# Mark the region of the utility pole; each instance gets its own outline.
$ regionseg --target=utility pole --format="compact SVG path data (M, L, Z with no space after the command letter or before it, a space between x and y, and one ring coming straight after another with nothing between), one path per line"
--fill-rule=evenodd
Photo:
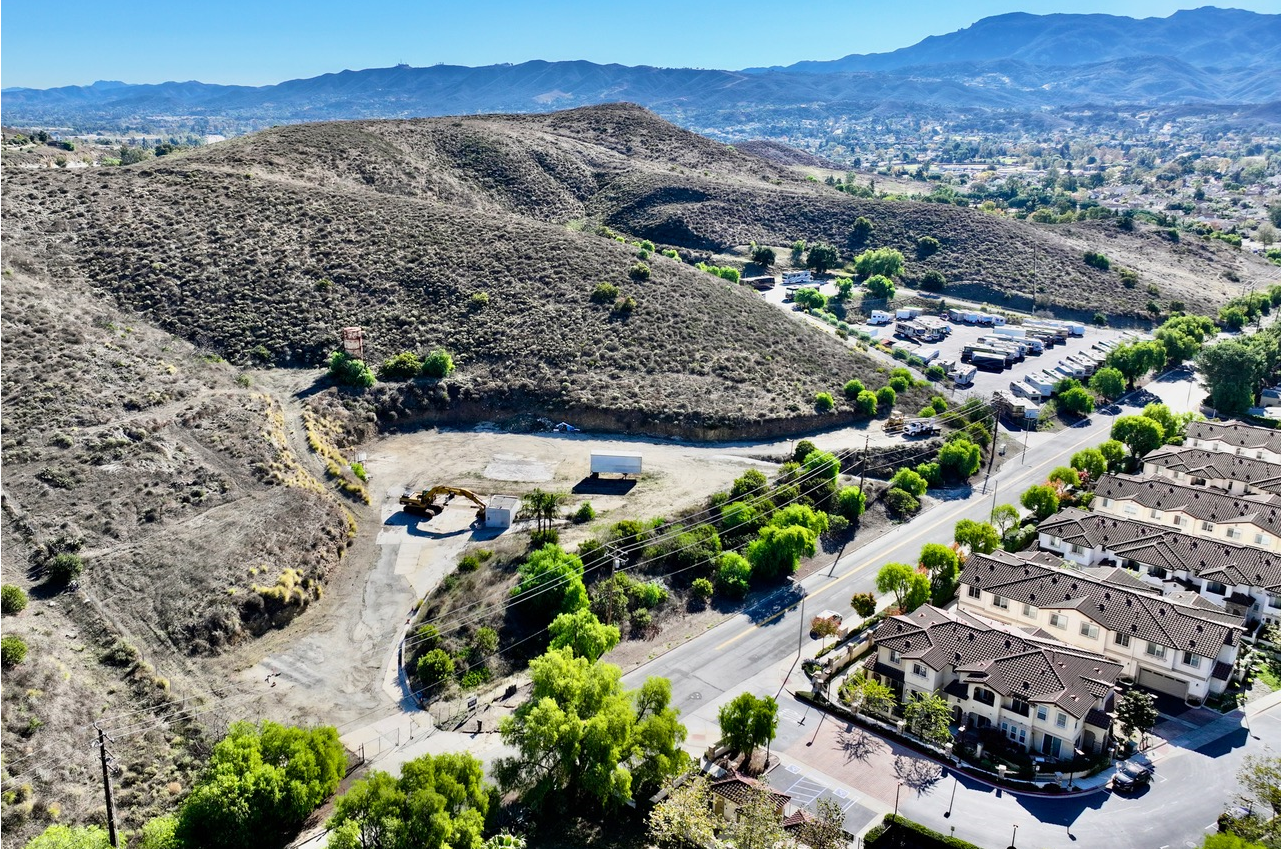
M119 847L115 818L115 813L110 776L109 755L106 747L107 737L104 731L95 725L98 732L98 744L100 751L103 783L106 807L106 814L109 832L109 842L112 847Z
M862 464L859 491L864 492L866 473L868 465L868 457L870 441L870 434L865 434L865 446L862 459Z

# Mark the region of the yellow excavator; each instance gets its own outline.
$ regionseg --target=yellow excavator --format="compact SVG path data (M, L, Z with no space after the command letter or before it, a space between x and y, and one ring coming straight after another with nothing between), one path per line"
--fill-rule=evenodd
M483 523L485 519L486 505L479 495L467 489L449 486L437 486L418 492L407 493L399 498L405 512L415 515L430 518L439 515L455 496L466 498L477 505L476 520Z

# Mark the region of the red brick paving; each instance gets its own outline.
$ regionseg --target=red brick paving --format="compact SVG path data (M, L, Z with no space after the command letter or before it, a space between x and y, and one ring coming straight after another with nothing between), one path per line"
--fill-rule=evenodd
M896 764L908 770L914 766L928 775L937 774L941 768L934 762L894 743L884 740L853 724L827 716L810 747L808 737L784 750L788 756L856 789L888 805L893 805L900 776L896 771ZM926 781L920 792L927 793L932 789ZM904 786L903 793L919 791Z

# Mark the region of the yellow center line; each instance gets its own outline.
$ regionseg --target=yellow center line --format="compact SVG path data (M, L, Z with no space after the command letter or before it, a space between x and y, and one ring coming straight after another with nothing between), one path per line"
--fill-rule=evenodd
M792 605L757 623L753 623L734 636L730 637L715 647L714 651L721 651L760 628L777 620L799 605ZM840 576L835 578L812 592L817 595L859 574L869 566L870 562L852 569ZM904 548L935 528L939 523L947 521L947 517L938 521L927 524L917 532L899 542L891 552ZM1035 471L1051 464L1053 460L1046 460L1030 468L1016 476ZM1071 445L1068 450L1074 450L1081 445L1098 437L1092 434ZM952 514L958 514L972 508L972 504L964 503L953 509ZM851 557L858 556L854 553Z

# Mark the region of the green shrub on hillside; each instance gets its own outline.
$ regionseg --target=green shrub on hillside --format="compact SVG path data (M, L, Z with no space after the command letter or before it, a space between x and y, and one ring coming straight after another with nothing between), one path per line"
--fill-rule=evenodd
M451 354L443 349L435 349L423 360L422 373L428 377L435 378L444 378L454 370L455 366Z
M402 352L383 361L378 370L378 378L382 380L408 380L418 376L424 366L420 357L412 352Z
M375 375L363 361L352 357L343 351L334 351L328 358L329 377L337 384L358 388L368 388L373 386L376 381Z
M0 638L0 664L5 668L10 668L23 662L27 656L28 648L24 640L16 635L9 634Z
M593 290L590 300L594 303L612 305L619 295L619 290L617 286L611 283L605 282L600 282Z
M22 588L12 584L5 584L0 590L0 611L5 615L15 615L23 611L28 606L28 596Z

